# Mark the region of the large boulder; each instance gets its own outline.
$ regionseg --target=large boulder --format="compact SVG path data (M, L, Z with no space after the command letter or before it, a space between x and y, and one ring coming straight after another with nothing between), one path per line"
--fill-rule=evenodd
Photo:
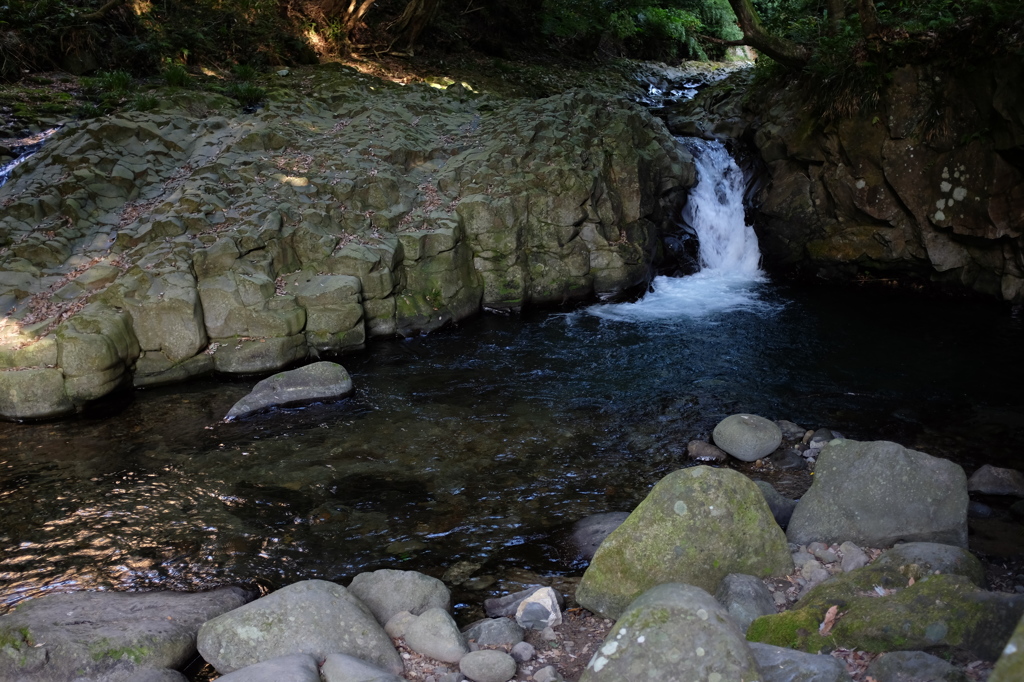
M418 616L430 608L438 608L446 610L450 607L450 592L443 582L437 579L415 571L404 571L389 569L383 569L371 572L364 572L356 575L349 586L349 591L366 605L381 624L385 624L397 613L406 611Z
M779 426L766 418L749 414L736 414L725 418L714 428L713 435L715 445L739 460L751 462L771 454L778 448L782 440L782 433Z
M352 393L353 384L348 372L341 365L331 362L318 362L294 370L278 373L257 383L251 392L233 405L225 417L228 421L274 406L281 406L319 400L337 399Z
M196 633L205 621L245 604L252 596L238 588L222 588L204 593L153 592L142 593L83 592L47 595L22 603L12 612L0 617L0 679L28 682L64 682L86 676L126 682L137 679L141 670L184 667L196 655Z
M844 591L838 595L826 582L808 593L793 610L756 619L747 631L747 639L811 652L826 651L839 647L875 652L929 649L943 650L964 649L983 659L996 660L1024 611L1024 596L982 591L965 577L952 575L930 575L896 591L882 587L855 593ZM831 628L823 633L820 628L832 606L838 614Z
M198 650L219 672L226 673L273 658L290 654L307 653L322 661L330 653L343 653L358 657L395 674L401 673L404 668L400 657L387 635L367 607L340 585L322 580L308 580L289 585L258 600L208 621L199 629Z
M586 682L634 680L714 680L737 682L751 682L762 679L757 664L742 634L723 607L708 593L697 587L675 583L665 583L650 589L629 604L589 663L580 680Z
M967 498L966 475L958 464L885 441L863 442L837 439L825 446L818 459L812 486L796 506L787 528L787 536L792 543L803 545L816 541L828 543L850 541L862 546L885 547L900 542L924 541L967 547Z
M653 586L668 582L685 582L713 592L721 579L730 573L743 573L758 576L783 575L792 571L793 565L783 532L776 523L760 490L746 477L736 471L699 466L673 472L662 479L619 528L612 533L598 549L577 590L576 599L583 606L606 617L617 618L631 601Z

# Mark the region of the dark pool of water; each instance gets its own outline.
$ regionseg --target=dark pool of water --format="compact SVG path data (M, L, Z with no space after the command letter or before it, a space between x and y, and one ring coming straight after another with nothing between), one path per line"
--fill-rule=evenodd
M704 436L727 414L742 411L840 430L850 438L892 440L959 461L970 472L982 463L1024 467L1024 366L1017 359L1024 340L1023 320L1006 307L985 302L911 299L844 291L768 287L765 297L781 305L773 313L733 311L694 320L640 324L605 321L581 312L481 317L453 329L405 341L376 342L366 351L343 359L358 386L354 397L339 403L281 410L227 425L219 420L254 382L204 382L147 391L76 419L48 424L0 426L0 608L46 589L201 587L255 578L276 585L303 578L345 579L362 570L390 566L439 572L460 559L483 564L482 572L508 565L545 572L578 570L559 537L567 524L592 513L631 509L660 476L686 463L685 442Z

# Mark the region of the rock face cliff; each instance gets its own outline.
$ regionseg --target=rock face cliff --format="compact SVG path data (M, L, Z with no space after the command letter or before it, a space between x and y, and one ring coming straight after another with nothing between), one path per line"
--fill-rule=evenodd
M743 138L755 146L768 170L769 181L760 197L762 221L758 235L768 267L792 268L829 278L868 278L901 275L962 287L1017 303L1024 301L1024 88L1024 66L1017 61L979 65L968 72L950 73L928 66L906 66L893 70L877 105L846 119L825 123L808 103L807 89L796 83L767 95L757 94L741 81L706 90L694 102L669 115L667 124L675 132L712 137Z
M254 373L274 370L313 354L360 348L368 337L420 333L469 316L484 308L503 309L618 292L649 280L660 224L693 178L692 161L660 122L633 105L574 92L538 101L506 101L474 96L458 86L446 92L423 86L402 87L343 68L322 67L302 76L298 86L272 92L268 107L253 115L241 115L226 98L183 92L155 113L136 113L69 124L45 149L16 169L0 194L0 304L6 314L0 336L0 415L15 419L64 414L125 384L146 385L176 381L208 371Z

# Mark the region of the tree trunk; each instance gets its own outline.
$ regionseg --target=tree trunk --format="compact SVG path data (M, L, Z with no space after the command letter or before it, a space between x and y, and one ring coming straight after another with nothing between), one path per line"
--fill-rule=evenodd
M877 35L879 31L879 22L875 6L873 0L858 0L858 8L860 21L865 39Z
M395 52L412 55L414 51L418 37L433 18L442 0L410 0L406 6L402 14L393 25L397 33L394 45L398 46Z
M828 31L829 35L834 35L838 34L846 17L846 0L827 0L828 22Z
M805 65L810 59L810 51L804 46L781 37L772 35L764 30L750 0L729 0L744 36L743 44L749 45L774 60L786 66L793 68L799 68ZM863 3L870 0L858 0Z

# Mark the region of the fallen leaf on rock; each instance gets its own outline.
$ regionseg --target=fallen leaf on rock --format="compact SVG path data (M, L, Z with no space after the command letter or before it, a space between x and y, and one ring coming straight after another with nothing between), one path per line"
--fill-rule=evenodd
M830 632L834 624L837 617L838 609L838 605L833 605L826 613L824 620L819 627L819 633L823 636L827 636Z

